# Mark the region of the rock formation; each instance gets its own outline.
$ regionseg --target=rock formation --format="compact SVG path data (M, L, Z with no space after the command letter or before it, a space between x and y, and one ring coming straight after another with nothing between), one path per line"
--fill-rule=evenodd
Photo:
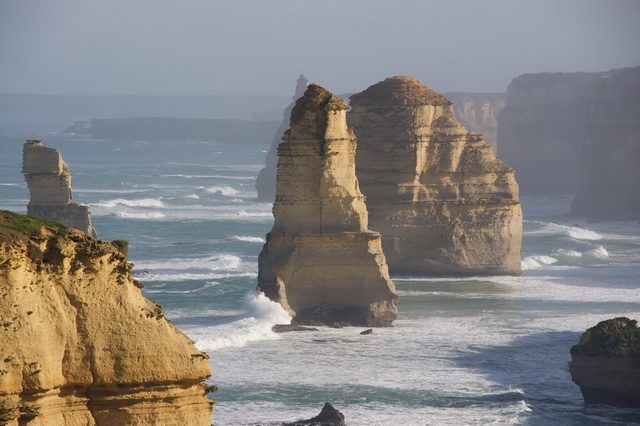
M572 214L592 221L609 220L640 220L640 132L640 66L627 69L615 70L594 79L590 86L591 95L588 103L586 115L586 137L581 158L583 166L580 189L572 205Z
M285 423L284 426L346 426L344 414L335 408L329 403L325 403L319 415L315 417L306 420L302 420L290 423Z
M498 118L505 106L506 102L506 93L477 93L450 92L442 94L453 103L454 114L458 121L467 129L472 132L482 134L484 141L492 147L494 152L497 152L497 140Z
M390 326L397 314L395 288L389 277L379 233L367 231L367 209L356 178L354 157L356 141L352 131L346 124L346 107L344 102L319 86L311 84L291 112L290 129L286 131L278 148L277 187L273 211L275 222L259 257L258 287L271 299L280 303L294 318L294 323L312 325L340 323L364 326Z
M117 424L210 425L212 404L206 396L207 388L202 382L211 374L206 355L199 351L188 338L167 321L160 306L140 295L141 284L131 278L131 267L121 249L122 245L97 240L79 231L29 216L0 211L0 425L112 425Z
M27 208L28 214L80 230L96 238L96 232L91 223L89 207L72 201L71 180L72 176L58 151L43 145L40 140L27 140L23 147L23 171L30 193L30 201Z
M466 275L519 274L522 220L517 186L512 168L496 158L480 135L470 133L455 119L451 103L441 95L423 86L417 79L409 77L391 77L351 97L349 121L358 139L358 148L356 157L357 175L367 200L370 228L382 233L384 250L391 273L401 275Z
M539 74L526 74L513 79L508 87L506 106L499 117L497 141L498 155L515 169L518 183L522 194L539 194L554 195L575 194L579 188L582 146L584 142L589 81L600 74L594 73L543 73Z
M640 408L640 330L636 321L624 317L620 317L601 322L586 331L581 337L579 343L571 348L572 361L568 364L572 379L580 388L585 402L589 404L605 404L614 406Z
M298 79L292 103L285 109L283 119L281 124L274 134L269 150L266 155L265 159L266 165L259 173L256 179L255 187L258 193L257 201L268 202L273 202L275 197L276 189L276 179L278 158L277 153L278 146L282 140L282 136L289 127L290 116L295 104L296 100L302 97L307 88L308 81L302 74Z

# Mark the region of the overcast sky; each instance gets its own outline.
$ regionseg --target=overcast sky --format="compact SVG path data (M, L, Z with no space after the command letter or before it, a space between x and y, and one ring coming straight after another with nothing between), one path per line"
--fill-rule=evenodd
M0 0L0 93L78 94L257 95L291 95L298 75L303 73L311 80L336 93L359 91L391 75L412 75L437 91L505 91L511 79L524 73L554 71L600 71L618 67L640 65L640 0L205 0Z

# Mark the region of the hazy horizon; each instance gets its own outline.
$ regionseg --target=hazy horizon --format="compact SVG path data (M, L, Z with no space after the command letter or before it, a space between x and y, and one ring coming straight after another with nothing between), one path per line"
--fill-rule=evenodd
M151 0L124 1L40 0L0 2L0 93L20 93L66 95L157 95L178 96L223 95L290 96L300 73L334 93L357 92L391 75L412 75L439 92L504 92L512 79L524 73L598 71L640 65L640 2L633 0L510 0L400 1L364 0L312 2L303 0L213 2L201 0L179 2Z

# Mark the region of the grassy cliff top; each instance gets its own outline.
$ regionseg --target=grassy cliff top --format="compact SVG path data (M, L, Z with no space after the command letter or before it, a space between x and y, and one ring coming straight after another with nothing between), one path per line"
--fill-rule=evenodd
M42 236L42 228L47 227L54 233L54 237L61 237L66 233L67 227L61 224L41 219L33 216L23 215L8 211L0 210L0 238L4 239L8 236L26 237L29 238Z
M589 329L582 335L579 343L571 348L571 355L579 354L600 355L640 358L640 328L638 328L638 322L625 317L619 317L601 322Z

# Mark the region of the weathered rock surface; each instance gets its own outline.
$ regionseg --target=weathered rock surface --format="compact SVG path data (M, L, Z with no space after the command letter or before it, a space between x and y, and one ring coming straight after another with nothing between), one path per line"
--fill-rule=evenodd
M467 129L472 132L482 134L484 141L492 147L494 152L497 152L497 140L498 118L505 106L506 102L506 93L476 93L454 92L448 92L443 94L447 99L453 103L454 114L457 120Z
M603 404L621 407L640 408L640 330L636 321L625 317L620 317L601 322L589 329L582 335L579 343L571 348L572 361L568 364L572 379L580 388L586 403L591 404Z
M496 158L491 149L478 134L470 133L455 119L451 103L441 95L423 86L417 79L409 77L391 77L351 97L349 121L358 139L356 161L358 178L367 200L370 228L382 233L384 250L391 273L401 275L472 275L517 274L521 273L520 258L522 218L517 186L512 168Z
M283 135L289 127L291 112L295 105L296 100L302 97L307 88L308 81L302 74L298 79L292 103L285 109L282 123L276 131L271 142L270 147L265 157L265 167L259 173L256 179L255 186L258 193L257 201L269 202L273 202L275 198L276 188L276 181L278 157L277 150Z
M515 169L521 193L544 195L575 194L580 186L581 155L585 132L587 102L589 95L588 85L593 78L598 77L598 73L580 73L552 73L526 74L513 79L507 90L507 103L499 117L497 141L498 155Z
M283 424L286 426L346 426L345 418L343 414L329 403L325 403L319 415L310 419Z
M97 240L79 231L28 216L0 212L0 423L10 425L133 425L209 425L212 405L206 396L207 388L202 382L211 374L206 355L199 351L190 340L165 319L161 306L141 296L140 284L131 278L131 265L117 245Z
M23 172L30 192L30 201L27 207L27 214L80 230L96 238L96 232L91 223L89 207L73 201L72 197L71 180L72 176L58 151L43 145L40 140L27 140L23 147Z
M286 131L278 150L278 167L276 199L273 208L275 222L259 257L259 288L271 299L280 303L294 318L294 323L312 325L340 323L353 325L390 326L397 314L395 288L389 277L379 233L368 231L366 205L355 175L355 137L346 123L346 107L344 102L319 86L311 84L291 112L290 129Z
M594 221L609 220L640 220L640 142L640 66L627 69L615 70L595 78L590 85L590 97L586 112L586 136L581 159L583 164L582 177L580 189L572 205L572 214Z

